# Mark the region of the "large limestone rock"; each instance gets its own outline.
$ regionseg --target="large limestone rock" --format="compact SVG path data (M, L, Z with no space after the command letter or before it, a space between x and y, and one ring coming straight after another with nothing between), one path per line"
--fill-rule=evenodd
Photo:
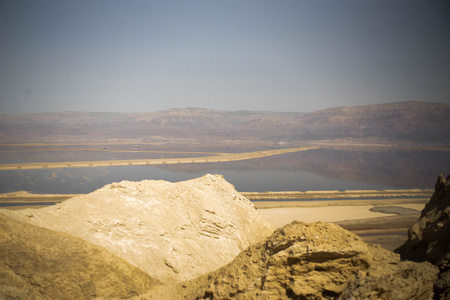
M173 280L180 281L195 278L202 274L215 270L231 261L242 251L252 244L261 241L273 232L271 225L261 217L249 200L237 192L232 185L225 181L223 177L218 175L206 175L200 178L176 183L161 181L148 181L134 182L124 181L108 185L90 194L72 198L58 205L37 210L32 209L7 212L10 216L32 224L74 235L92 243L103 247L164 282Z
M141 294L161 283L129 263L101 248L76 237L18 221L0 213L0 299L91 299L96 297L109 298L127 298Z
M395 250L404 259L415 261L428 261L439 267L440 271L439 279L435 286L435 291L440 299L450 299L450 174L446 179L440 174L435 185L435 191L423 210L419 219L408 231L408 239L402 246Z
M243 252L230 264L218 270L181 284L176 288L163 288L156 293L145 295L152 299L310 299L431 299L433 294L433 284L436 279L438 271L431 263L401 262L399 255L378 246L366 244L357 236L333 224L317 222L309 224L294 222L278 230L264 242L253 245Z

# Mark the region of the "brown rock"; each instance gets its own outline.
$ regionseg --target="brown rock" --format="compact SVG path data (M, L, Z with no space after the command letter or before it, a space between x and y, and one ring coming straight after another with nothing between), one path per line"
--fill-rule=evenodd
M18 221L0 213L0 299L91 299L96 297L113 298L126 298L141 294L161 283L139 269L100 247L96 246L76 237Z
M439 176L435 191L431 198L422 211L419 220L408 230L408 240L400 248L396 249L397 253L401 254L402 258L415 261L429 261L436 265L441 269L449 268L450 248L450 221L450 191L447 185L442 180L444 177Z
M442 299L440 300L446 299L450 299L450 271L448 270L447 270L440 273L437 281L436 282L434 286L434 291L436 296L435 299Z
M435 191L439 189L442 184L445 184L445 178L443 174L439 174L439 175L436 182L435 187Z
M242 253L230 264L218 270L181 284L176 288L162 290L151 295L147 294L148 298L164 298L170 295L174 299L374 299L431 299L433 286L438 272L437 268L428 263L402 262L397 254L376 246L366 244L357 236L335 225L322 222L307 224L296 221L278 230L264 242L252 246Z
M444 176L440 174L437 180L434 193L429 201L423 210L419 219L408 231L408 239L402 246L395 250L404 259L421 262L426 261L430 262L439 267L441 273L435 287L436 292L441 299L449 299L450 291L449 277L450 265L450 191L449 184L444 180Z

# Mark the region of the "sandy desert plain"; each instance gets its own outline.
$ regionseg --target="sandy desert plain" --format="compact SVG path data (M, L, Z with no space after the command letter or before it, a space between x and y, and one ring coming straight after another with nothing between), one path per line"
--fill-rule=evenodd
M273 192L241 192L252 201L262 216L277 228L296 220L307 222L323 221L335 223L361 236L366 242L377 243L390 250L397 248L405 241L408 228L418 219L423 208L432 194L432 190L414 189L395 190L357 190L335 191L311 191L305 192L295 191ZM309 150L320 148L316 146L308 146L236 153L210 153L204 152L205 156L176 158L128 159L92 161L72 161L36 162L5 164L0 164L0 170L46 169L109 166L177 164L236 161ZM70 194L34 194L22 191L0 194L0 205L7 209L39 208L51 204L61 202L76 195ZM32 147L33 151L43 151L48 150L48 145L42 145L34 144L27 147Z

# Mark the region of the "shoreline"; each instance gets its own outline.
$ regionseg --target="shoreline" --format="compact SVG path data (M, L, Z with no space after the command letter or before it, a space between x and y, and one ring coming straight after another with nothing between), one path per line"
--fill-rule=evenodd
M364 206L371 205L375 206L382 205L395 205L414 204L418 204L425 205L428 201L429 198L395 198L393 199L387 198L383 199L359 199L331 200L322 200L318 201L314 200L290 201L273 201L253 202L256 208L262 210L268 209L283 208L305 208L334 207L341 207Z
M412 197L431 197L433 190L427 189L394 189L390 190L350 190L340 191L336 190L328 191L308 191L304 192L298 191L280 191L272 192L274 191L260 192L241 192L241 194L251 200L263 200L270 199L274 200L295 199L327 199L354 198L358 199L365 198L389 198Z

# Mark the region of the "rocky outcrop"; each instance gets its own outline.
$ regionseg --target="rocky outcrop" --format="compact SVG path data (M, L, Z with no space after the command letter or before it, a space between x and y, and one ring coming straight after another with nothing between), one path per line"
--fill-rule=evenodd
M278 230L264 242L253 245L243 252L230 264L214 272L202 276L194 280L182 283L176 288L164 289L146 296L152 299L162 299L171 295L172 299L431 299L433 292L433 284L436 279L438 271L431 263L401 262L399 255L377 246L364 243L359 237L333 224L317 222L309 224L294 222Z
M439 280L436 282L435 291L438 299L450 299L450 202L450 175L446 178L440 173L435 185L435 191L431 198L423 210L419 219L408 231L408 239L402 246L395 250L404 259L421 262L422 261L428 261L437 266L440 270Z
M221 175L206 175L200 178L176 183L161 181L148 181L134 182L124 181L108 185L90 194L72 198L58 205L37 210L30 209L6 212L11 216L19 220L54 230L68 233L104 248L164 282L186 280L195 278L202 274L215 270L231 261L242 251L251 245L264 239L273 232L272 226L259 215L251 202L239 193Z
M163 181L122 182L110 184L88 195L74 197L58 205L37 210L29 209L17 211L2 210L0 214L0 297L28 299L58 298L81 299L99 298L174 299L432 299L433 289L443 296L450 278L446 272L447 255L443 255L434 262L444 271L435 285L440 270L428 262L401 261L399 255L377 246L364 243L359 237L335 224L293 222L276 231L259 215L251 202L240 194L220 175L206 175L197 179L175 183ZM448 195L446 181L439 179L436 191ZM435 214L447 206L436 200L440 205ZM446 215L442 214L437 224L443 223ZM427 248L426 253L434 253Z
M18 221L0 213L0 299L91 299L96 297L107 298L118 298L123 299L141 294L161 283L141 270L103 249L76 237Z

